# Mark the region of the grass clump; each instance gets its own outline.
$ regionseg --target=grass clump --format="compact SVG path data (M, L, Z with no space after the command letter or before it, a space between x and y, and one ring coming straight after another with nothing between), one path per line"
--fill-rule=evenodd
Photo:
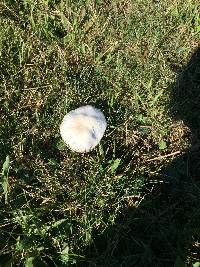
M195 123L199 116L198 104L199 96L199 54L197 49L199 40L199 1L135 1L40 1L25 0L16 2L5 0L0 3L0 66L1 70L0 99L1 120L0 127L0 163L3 167L0 211L0 266L69 266L73 265L88 266L185 266L198 263L199 243L199 188L198 173L199 168L198 135L199 126ZM64 145L59 134L59 126L65 113L83 104L91 104L103 110L108 122L108 128L106 134L99 147L83 157L70 151Z

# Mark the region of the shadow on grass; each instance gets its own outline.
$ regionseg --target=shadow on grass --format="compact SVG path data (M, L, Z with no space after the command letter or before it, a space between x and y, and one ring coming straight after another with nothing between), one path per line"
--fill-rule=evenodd
M200 234L200 151L200 63L200 49L197 49L182 72L178 76L176 83L172 87L171 108L176 119L181 120L191 129L192 135L192 146L185 154L177 158L166 168L160 173L160 180L165 181L161 184L158 184L154 186L150 193L148 193L137 208L130 208L123 211L114 225L101 234L94 233L93 238L93 244L85 250L86 260L79 265L82 266L118 266L131 267L129 266L169 267L173 266L177 267L190 266L199 260L200 250L199 244Z

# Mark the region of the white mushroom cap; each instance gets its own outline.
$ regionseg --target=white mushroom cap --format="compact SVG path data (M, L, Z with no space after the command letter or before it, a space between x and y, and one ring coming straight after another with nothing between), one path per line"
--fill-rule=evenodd
M71 111L65 115L62 122L60 126L60 130L61 136L66 144L74 151L83 153L89 151L95 147L100 141L104 134L107 125L106 120L102 112L96 108L90 105L86 105Z

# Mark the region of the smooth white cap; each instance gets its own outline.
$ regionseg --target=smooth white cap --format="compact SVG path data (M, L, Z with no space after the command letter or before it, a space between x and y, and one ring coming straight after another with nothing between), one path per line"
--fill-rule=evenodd
M60 130L61 136L66 144L74 151L82 153L88 152L96 146L97 146L104 134L107 125L106 120L102 112L98 109L90 105L86 105L71 111L65 115L62 122L60 126Z

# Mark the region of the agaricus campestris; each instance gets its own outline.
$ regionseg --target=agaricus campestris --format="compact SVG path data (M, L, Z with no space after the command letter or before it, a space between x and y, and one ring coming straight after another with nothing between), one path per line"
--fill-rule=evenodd
M88 152L96 146L97 146L104 134L107 125L106 120L102 112L98 109L90 105L85 105L87 106L82 106L76 109L71 111L65 115L62 122L60 126L60 130L61 136L66 144L74 151L82 153Z

